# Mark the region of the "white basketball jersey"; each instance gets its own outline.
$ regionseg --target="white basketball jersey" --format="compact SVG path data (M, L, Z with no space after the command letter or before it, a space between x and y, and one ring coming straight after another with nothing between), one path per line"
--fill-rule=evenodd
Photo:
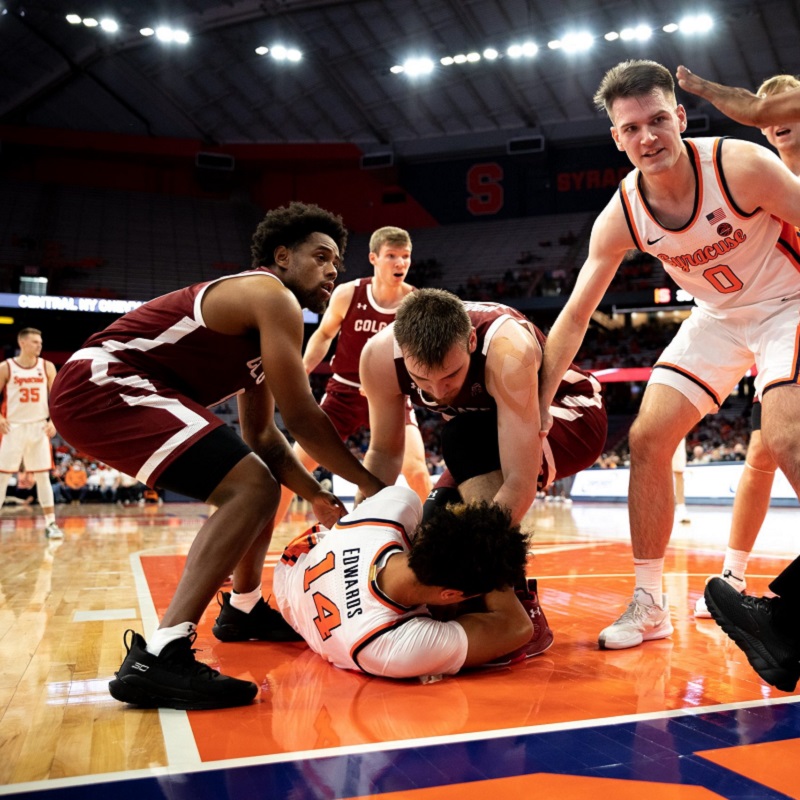
M48 403L48 392L47 377L44 359L38 357L35 365L29 368L20 365L14 358L6 360L10 373L5 389L4 416L12 423L23 423L44 421L49 418Z
M759 209L751 213L740 210L728 192L722 167L724 139L716 138L684 139L696 176L696 192L693 216L687 224L676 230L665 228L656 220L640 190L640 171L632 170L622 181L620 192L624 213L637 248L658 258L674 281L694 297L698 306L715 316L723 312L793 295L800 292L800 253L796 228Z
M283 616L304 638L313 650L338 667L348 669L362 669L358 661L360 650L383 633L393 630L416 617L431 617L426 606L404 607L391 600L378 586L377 573L391 555L409 550L409 534L414 531L421 517L421 505L417 496L404 486L388 487L362 503L329 531L317 525L310 533L296 539L286 548L281 562L276 566L274 586L276 599Z

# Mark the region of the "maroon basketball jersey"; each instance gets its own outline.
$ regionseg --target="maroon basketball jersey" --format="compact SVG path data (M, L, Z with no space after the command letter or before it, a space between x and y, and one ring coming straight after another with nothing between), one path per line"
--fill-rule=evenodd
M104 330L91 336L83 347L101 347L145 376L153 376L204 406L210 406L252 387L264 380L259 339L253 335L226 335L209 330L205 325L201 309L202 299L208 287L220 281L245 275L263 275L265 280L280 280L274 275L262 268L186 287L151 300L117 320Z
M450 417L466 412L496 410L496 400L486 391L486 355L492 338L500 325L510 319L525 327L543 348L547 337L517 309L497 303L481 302L465 302L464 306L476 331L477 345L471 356L466 378L459 393L451 405L441 405L426 395L415 385L406 368L398 344L394 341L394 363L401 391L411 397L411 402ZM569 369L560 383L552 405L557 408L563 406L562 400L567 396L580 396L591 397L601 390L599 384L595 378L572 363Z
M372 278L362 278L356 280L352 299L341 325L335 353L331 361L331 367L335 378L355 387L360 387L359 372L359 362L361 353L367 341L386 326L394 321L396 314L396 308L389 309L380 307L375 300L372 291Z

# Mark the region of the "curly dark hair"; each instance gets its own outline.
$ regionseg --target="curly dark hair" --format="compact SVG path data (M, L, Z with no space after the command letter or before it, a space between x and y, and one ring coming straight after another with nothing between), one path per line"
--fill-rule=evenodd
M427 521L423 522L417 530L409 556L409 566L421 584L460 590L467 596L480 594L518 584L524 579L529 537L522 532L519 525L512 525L510 509L484 500L479 503L453 504L437 508Z
M252 239L251 253L253 267L268 266L274 265L274 252L280 245L292 249L304 243L310 235L316 232L323 233L331 237L338 246L340 259L343 259L347 243L348 234L341 217L325 210L316 205L299 202L292 202L287 206L283 206L268 212L263 220L257 227ZM340 273L344 271L343 264L337 268Z

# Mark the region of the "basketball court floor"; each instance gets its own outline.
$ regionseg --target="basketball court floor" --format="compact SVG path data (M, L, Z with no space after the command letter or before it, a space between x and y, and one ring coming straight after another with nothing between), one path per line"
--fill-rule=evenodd
M571 507L543 503L528 515L536 536L528 573L538 578L543 609L555 634L554 646L544 654L512 667L466 673L429 683L384 680L336 670L299 643L218 643L210 633L218 604L212 603L201 622L197 642L200 658L229 674L255 681L261 688L256 704L243 708L198 712L137 710L112 701L106 686L124 655L123 634L128 627L149 634L173 593L187 549L206 512L205 506L185 504L123 508L105 506L59 507L64 542L46 542L41 518L28 511L6 513L0 521L0 796L62 800L152 800L379 798L383 800L459 800L614 797L683 800L800 798L800 692L789 695L764 684L712 620L695 620L691 611L708 575L718 572L727 536L730 509L692 505L690 525L676 525L665 569L675 631L670 638L623 651L599 651L596 634L623 611L633 587L625 505L577 503ZM772 508L748 571L748 591L763 594L769 579L800 551L798 509ZM280 546L307 523L298 513L280 527L263 576L266 594Z

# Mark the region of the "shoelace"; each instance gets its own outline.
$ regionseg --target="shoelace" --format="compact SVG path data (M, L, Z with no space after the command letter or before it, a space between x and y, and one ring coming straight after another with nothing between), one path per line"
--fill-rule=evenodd
M207 679L212 679L219 675L219 672L206 664L196 659L194 654L200 651L196 648L192 647L197 637L197 633L192 633L187 638L187 646L174 647L169 654L168 663L175 665L187 673L192 674L196 677Z
M626 622L630 621L636 623L649 615L648 609L656 607L639 602L635 597L629 604L626 610L621 616L618 621L618 623Z
M743 595L742 598L742 603L748 608L770 616L772 615L772 609L771 604L768 598Z

